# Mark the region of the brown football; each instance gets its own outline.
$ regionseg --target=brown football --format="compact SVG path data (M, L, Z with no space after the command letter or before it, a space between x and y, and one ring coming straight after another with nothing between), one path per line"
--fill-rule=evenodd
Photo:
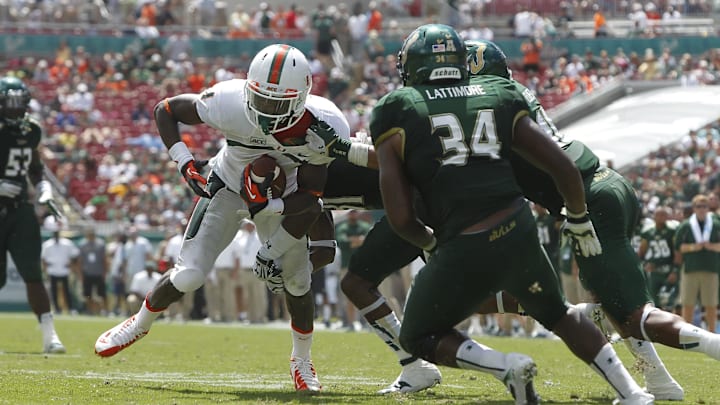
M258 185L263 183L264 179L268 176L273 176L273 180L271 184L270 191L272 195L268 195L269 198L281 198L284 192L286 185L286 176L282 168L277 163L275 159L267 155L263 155L251 163L251 179Z

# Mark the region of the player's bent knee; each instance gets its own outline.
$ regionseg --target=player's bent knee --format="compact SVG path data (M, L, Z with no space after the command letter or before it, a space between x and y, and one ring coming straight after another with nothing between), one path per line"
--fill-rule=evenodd
M182 268L180 269L174 268L170 276L170 280L173 286L179 291L183 293L191 292L197 290L204 284L205 278L204 272L198 269L188 268Z
M299 297L304 295L310 291L310 282L299 282L291 280L289 281L285 281L285 288L286 292L295 297Z
M410 336L401 332L399 339L400 344L404 350L412 355L434 363L436 362L435 357L435 353L439 343L439 338L437 335L415 336Z

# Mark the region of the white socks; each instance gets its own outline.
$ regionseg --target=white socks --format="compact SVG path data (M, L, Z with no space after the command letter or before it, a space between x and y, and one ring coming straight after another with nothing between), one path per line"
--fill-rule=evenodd
M417 359L401 348L399 341L399 336L401 324L394 312L392 312L384 317L373 321L367 320L373 330L397 356L401 365L405 365Z
M640 359L648 365L643 371L647 383L648 376L651 376L668 382L673 380L661 359L660 359L652 342L637 339L632 337L627 337L624 341L626 345L633 355Z
M292 331L292 335L293 347L291 357L294 358L300 358L309 360L313 337L313 331L301 331L291 324Z
M135 316L139 327L148 332L151 327L153 322L162 314L162 310L160 311L150 311L148 303L146 298L142 304L140 309Z
M47 312L40 315L39 322L41 330L43 337L43 341L44 345L48 345L54 340L59 340L59 339L54 328L54 324L53 317L51 312Z
M507 373L506 354L495 350L489 347L483 345L469 338L459 346L456 355L456 361L459 368L464 369L480 371L490 373L501 382Z
M717 360L720 360L720 335L712 333L688 323L685 323L681 328L679 334L679 342L683 349L695 352L701 352Z
M599 352L590 365L591 368L610 384L617 393L621 399L626 398L634 393L643 391L633 379L616 354L610 343L606 343Z

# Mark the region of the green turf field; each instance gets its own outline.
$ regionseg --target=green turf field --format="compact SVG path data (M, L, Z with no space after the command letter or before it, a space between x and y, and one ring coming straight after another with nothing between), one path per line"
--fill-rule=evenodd
M313 359L325 391L313 397L295 394L289 374L290 331L282 328L168 323L158 321L145 339L112 358L104 359L94 356L93 347L97 335L121 320L115 319L64 316L56 319L57 329L69 352L63 355L42 355L41 350L41 334L34 318L29 314L0 314L0 404L202 404L219 403L276 404L284 403L367 404L427 403L440 404L492 404L511 403L511 397L500 383L489 375L468 371L443 368L443 383L430 390L416 394L380 397L373 394L395 378L400 369L394 356L374 334L317 330L314 340ZM545 403L570 404L608 404L613 397L611 391L598 376L573 356L560 341L478 337L481 342L502 351L520 351L534 356L539 368L536 386ZM720 364L704 355L659 347L659 351L670 371L686 390L686 404L720 404ZM624 345L616 344L616 349L627 365L632 365L632 359Z

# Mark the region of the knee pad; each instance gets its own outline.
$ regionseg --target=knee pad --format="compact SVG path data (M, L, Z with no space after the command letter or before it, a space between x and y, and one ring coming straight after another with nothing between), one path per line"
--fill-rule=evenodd
M305 295L310 290L311 284L308 280L307 282L303 280L292 279L290 280L284 280L284 283L286 292L293 296L298 297Z
M183 293L194 291L201 287L203 285L206 278L204 272L198 269L183 267L177 267L172 270L170 277L170 281L177 290Z

